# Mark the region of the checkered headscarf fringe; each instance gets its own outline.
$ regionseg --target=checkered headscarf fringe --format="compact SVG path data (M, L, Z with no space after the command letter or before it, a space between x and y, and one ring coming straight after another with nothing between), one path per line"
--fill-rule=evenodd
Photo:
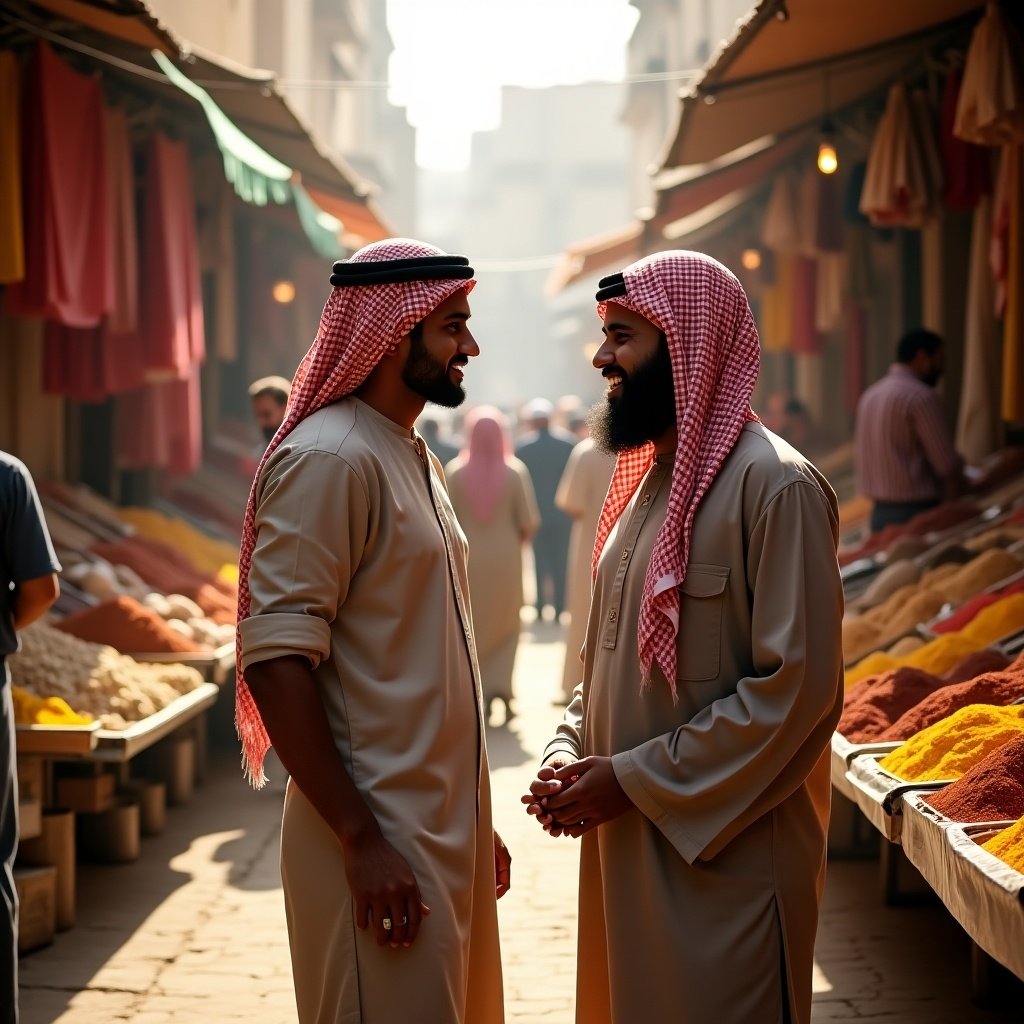
M650 686L652 666L658 664L676 700L676 641L679 623L679 587L685 578L695 513L747 421L758 420L749 403L759 371L759 339L742 285L726 267L704 254L680 250L661 252L630 265L623 273L627 294L610 300L652 321L666 335L673 372L678 437L667 513L655 542L645 578L638 624L642 692ZM595 574L605 541L654 460L654 445L649 444L619 455L598 524L592 566ZM603 319L607 303L599 303L598 312Z
M476 281L462 279L442 279L334 288L323 310L316 338L298 367L292 383L286 417L262 457L248 499L242 532L239 566L238 624L250 614L249 572L256 541L255 510L257 487L265 463L298 423L321 408L357 390L388 351L393 351L412 327L459 290L471 291ZM257 708L244 679L241 660L241 635L236 631L236 726L242 746L243 768L250 783L257 789L266 784L263 763L271 744ZM445 255L436 247L410 239L390 239L361 248L348 262L365 262Z

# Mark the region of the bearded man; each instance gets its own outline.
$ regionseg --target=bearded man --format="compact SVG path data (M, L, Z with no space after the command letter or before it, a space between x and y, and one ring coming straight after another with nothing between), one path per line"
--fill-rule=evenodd
M842 590L837 563L838 517L834 493L810 463L760 423L749 405L759 366L757 333L741 285L725 267L698 252L657 253L602 281L598 297L605 339L594 360L610 387L591 424L595 441L618 456L598 528L594 556L596 577L581 682L524 801L551 834L582 837L577 998L579 1024L631 1024L641 1017L687 1024L809 1022L813 947L823 880L830 787L827 747L842 706Z
M290 776L282 825L281 865L300 1024L502 1022L502 989L495 899L509 889L509 856L492 828L481 692L468 595L465 539L449 503L440 467L412 426L428 401L454 408L463 401L463 370L479 349L468 325L473 273L466 259L410 239L371 244L337 265L316 339L295 374L287 415L263 458L247 507L240 564L237 719L249 779L262 783L262 761L271 742Z

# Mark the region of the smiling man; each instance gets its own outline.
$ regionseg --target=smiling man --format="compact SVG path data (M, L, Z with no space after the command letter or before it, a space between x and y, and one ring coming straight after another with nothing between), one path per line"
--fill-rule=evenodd
M286 419L265 455L247 507L240 563L237 718L247 772L257 785L263 781L262 761L271 742L290 776L282 826L281 864L300 1024L502 1022L502 988L495 900L509 888L509 855L492 828L479 673L467 587L466 542L447 497L440 468L412 426L428 401L454 408L464 400L463 373L479 349L468 325L473 272L465 260L419 242L400 239L370 245L335 267L317 338L296 372Z
M524 801L550 834L582 837L577 1002L579 1024L631 1024L641 1017L687 1024L807 1024L810 1018L812 956L823 877L830 788L827 749L842 703L842 591L836 557L838 519L835 496L813 465L760 424L749 405L759 366L757 334L742 287L727 268L696 252L659 252L602 281L597 298L606 336L593 361L608 382L607 396L591 416L594 441L618 457L598 527L594 555L595 581L581 682Z

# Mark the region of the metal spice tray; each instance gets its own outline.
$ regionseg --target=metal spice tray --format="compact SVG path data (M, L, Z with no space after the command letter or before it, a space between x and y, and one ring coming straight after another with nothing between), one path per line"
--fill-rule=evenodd
M18 754L45 755L53 757L76 757L87 756L95 749L100 725L98 720L84 725L53 725L17 724L16 729L16 745Z
M198 653L170 653L164 652L131 654L134 660L141 663L164 664L180 664L197 669L206 681L222 685L235 662L235 642L231 641L212 650Z
M831 780L834 787L851 801L855 800L853 788L847 776L847 771L854 758L864 754L872 753L885 754L899 746L901 742L880 742L861 744L850 743L842 733L834 732L831 741Z
M1015 823L1011 821L962 824L951 821L924 803L919 796L912 794L905 797L903 846L907 856L953 915L978 946L1020 978L1024 977L1024 875L982 848L981 844L1001 830Z
M847 779L852 791L852 798L865 816L889 842L900 844L903 826L903 801L905 795L914 791L933 791L949 784L952 780L920 781L914 782L894 776L879 765L884 753L856 755L847 770Z
M201 684L197 689L178 698L166 707L123 730L111 730L101 729L96 733L97 743L92 755L94 760L117 762L127 761L202 713L216 701L220 691L216 684L208 682Z

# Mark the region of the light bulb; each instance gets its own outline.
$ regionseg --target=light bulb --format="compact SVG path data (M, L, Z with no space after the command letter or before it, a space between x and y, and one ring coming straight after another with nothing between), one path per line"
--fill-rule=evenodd
M824 137L819 145L817 157L817 167L822 174L829 175L835 173L838 168L838 156L834 145L830 139Z
M762 259L759 250L752 248L748 248L743 251L741 255L741 263L744 268L751 271L756 270L761 266Z
M290 280L280 280L275 282L272 288L272 296L275 301L281 304L290 304L295 298L296 292L295 285Z

